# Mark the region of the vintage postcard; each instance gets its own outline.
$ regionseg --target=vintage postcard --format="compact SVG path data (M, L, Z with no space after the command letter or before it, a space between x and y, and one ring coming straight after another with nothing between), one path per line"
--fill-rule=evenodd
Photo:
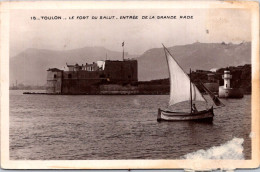
M250 1L215 1L189 2L161 1L121 2L117 1L83 2L5 2L1 3L1 161L1 167L7 169L174 169L220 169L255 168L259 166L260 155L259 138L259 3Z

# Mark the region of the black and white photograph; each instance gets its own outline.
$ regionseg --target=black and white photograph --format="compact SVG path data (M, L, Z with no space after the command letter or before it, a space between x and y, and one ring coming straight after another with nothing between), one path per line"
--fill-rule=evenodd
M81 168L90 169L129 169L200 168L217 168L226 167L243 168L258 167L259 161L259 134L259 29L258 22L259 10L257 1L234 3L216 1L200 3L192 2L149 1L143 2L74 2L62 2L8 2L1 4L2 22L0 28L4 28L1 37L1 112L2 160L1 164L3 168L34 169L38 168L45 169ZM209 159L210 163L198 163Z

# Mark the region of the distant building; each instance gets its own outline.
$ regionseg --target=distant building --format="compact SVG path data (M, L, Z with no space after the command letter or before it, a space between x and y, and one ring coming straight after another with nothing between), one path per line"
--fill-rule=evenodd
M219 85L218 79L217 81L215 78L215 74L213 73L209 73L207 74L208 80L208 81L204 83L205 87L209 89L210 91L214 93L218 93Z
M201 73L206 74L210 72L211 71L203 70L196 70L196 73Z
M104 91L108 92L113 89L117 87L117 92L114 89L114 93L119 93L121 89L123 94L130 94L135 93L136 90L134 86L138 81L137 60L125 60L121 61L107 60L105 61L97 61L97 63L88 64L88 63L80 65L79 64L71 65L66 64L67 66L67 70L61 70L56 68L48 69L47 72L47 93L60 94L99 94ZM109 86L103 86L105 85L111 85Z

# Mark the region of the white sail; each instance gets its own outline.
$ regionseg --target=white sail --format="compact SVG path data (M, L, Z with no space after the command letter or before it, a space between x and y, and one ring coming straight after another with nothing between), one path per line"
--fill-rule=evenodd
M170 98L169 105L172 105L181 102L190 100L190 79L187 74L186 74L175 60L171 55L165 47L165 52L168 63L169 70L170 76ZM197 101L205 101L204 97L202 96L197 87L193 84L192 85L192 100Z

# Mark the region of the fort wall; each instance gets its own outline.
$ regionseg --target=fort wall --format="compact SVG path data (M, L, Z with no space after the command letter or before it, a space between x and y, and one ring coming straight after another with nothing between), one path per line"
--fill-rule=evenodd
M127 83L132 82L136 82L138 81L137 74L137 62L136 60L122 61L111 61L107 60L105 64L105 69L104 71L105 77L110 78L108 79L112 82L123 82Z
M138 86L124 85L126 86L115 84L110 84L108 85L100 85L100 94L137 94L139 93Z
M131 94L135 94L137 89L132 85L136 84L138 80L137 75L137 60L114 61L106 60L104 68L95 68L95 70L92 70L95 63L93 65L79 66L78 64L74 65L67 65L69 68L68 72L54 68L47 71L47 85L46 92L56 94L109 94L110 90L112 94L120 94L118 93L127 94L128 91L130 95ZM89 66L92 67L91 70L86 70ZM107 86L101 86L105 84ZM129 85L131 86L125 86Z
M139 93L142 94L169 94L170 90L170 85L166 84L140 84L138 85Z

